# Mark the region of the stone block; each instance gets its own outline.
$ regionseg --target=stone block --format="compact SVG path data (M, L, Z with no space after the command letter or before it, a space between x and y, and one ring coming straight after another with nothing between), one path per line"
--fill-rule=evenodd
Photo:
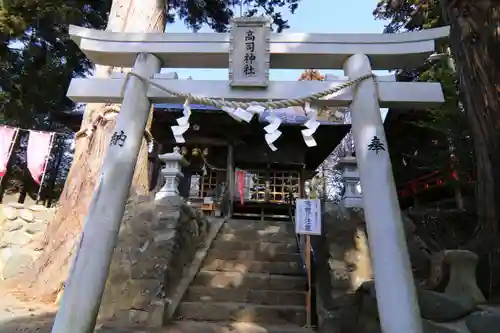
M166 306L166 304L165 300L161 299L157 299L152 301L148 310L148 313L147 326L152 327L157 327L164 326L164 318Z
M19 217L23 220L29 223L30 222L32 222L35 218L33 214L30 210L26 209L21 209L19 212Z
M30 265L33 261L33 256L29 254L19 251L21 252L14 253L10 256L6 262L2 265L1 270L1 279L7 279L12 278L20 273Z
M424 319L422 320L423 332L426 333L471 333L467 328L465 324L461 321L448 323L438 323Z
M350 272L351 274L352 269L349 269L348 265L349 264L342 260L330 259L328 263L330 270L331 286L335 289L347 290L351 289Z
M19 214L19 213L18 209L15 208L10 205L3 205L2 209L3 211L3 216L8 220L13 220L17 218Z
M3 223L2 228L4 231L11 232L19 230L23 228L24 227L24 223L19 219L15 219L13 220L7 220Z
M341 292L337 290L332 290L331 295L330 305L332 310L353 306L358 307L363 299L364 295L360 293L354 292Z
M496 333L500 332L500 309L496 309L496 311L481 311L475 312L471 314L465 319L466 325L471 333Z
M4 234L0 242L0 247L4 246L13 245L17 245L21 246L25 245L31 240L31 236L23 231L24 230L15 230L17 231L3 233Z
M16 209L20 209L25 207L25 204L16 202L11 202L7 204L4 206L9 206Z
M438 322L445 322L457 320L471 313L476 309L475 305L461 303L459 300L445 294L419 288L417 288L417 296L422 318ZM374 281L367 281L357 291L369 295L372 299L376 300L376 293Z
M373 278L370 254L364 219L361 213L353 209L343 209L340 207L330 207L328 213L324 214L324 225L325 235L327 239L329 257L328 262L330 273L332 288L347 291L354 291L365 282Z
M166 264L161 261L150 260L140 261L133 265L131 265L130 274L130 279L154 279L163 280L165 276L165 273L168 267Z
M45 231L47 227L47 223L43 221L39 221L37 222L31 223L26 226L25 231L27 233L31 235L35 235L36 234L45 232Z
M475 310L475 306L469 304L469 305L464 304L448 295L426 290L420 290L417 292L421 315L423 318L439 322L453 321L461 318Z
M357 328L356 332L369 333L382 333L381 326L380 328L380 323L377 316L374 316L368 313L363 312L361 313L360 313L357 319Z
M129 310L129 322L135 324L142 324L147 322L148 316L148 312L143 310L138 310L132 309L134 310Z
M157 232L154 237L154 243L157 244L167 243L173 241L176 236L177 232L178 231L169 229L161 232Z
M42 205L30 205L25 208L33 212L41 212L49 210L44 206Z
M472 252L464 250L449 250L444 252L444 260L449 264L450 270L450 276L448 284L445 289L445 294L452 296L466 306L473 306L479 304L485 303L486 299L477 285L476 280L476 269L478 260L478 256Z

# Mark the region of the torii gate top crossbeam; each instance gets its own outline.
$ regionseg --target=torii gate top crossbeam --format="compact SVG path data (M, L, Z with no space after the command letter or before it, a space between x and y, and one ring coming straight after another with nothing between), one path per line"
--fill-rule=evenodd
M449 35L449 26L421 31L396 34L342 34L272 33L270 39L271 69L302 69L306 68L327 69L341 69L345 60L353 54L362 53L370 57L373 70L381 70L407 68L416 68L435 51L435 41L445 38ZM162 60L164 68L227 68L230 44L230 33L116 33L71 26L69 32L73 39L90 60L97 64L121 67L132 67L138 53L153 53Z

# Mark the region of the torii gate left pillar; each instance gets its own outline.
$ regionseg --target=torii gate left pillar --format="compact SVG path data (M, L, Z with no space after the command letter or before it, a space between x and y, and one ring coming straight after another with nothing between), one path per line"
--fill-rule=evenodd
M84 223L84 227L63 294L62 300L51 333L89 333L94 331L96 321L109 269L126 203L128 197L137 160L152 102L147 98L148 84L135 77L131 77L126 87L120 111L117 117L114 133L104 160L97 186L94 192L87 216ZM142 53L137 56L133 71L145 77L152 77L161 70L161 62L155 55Z

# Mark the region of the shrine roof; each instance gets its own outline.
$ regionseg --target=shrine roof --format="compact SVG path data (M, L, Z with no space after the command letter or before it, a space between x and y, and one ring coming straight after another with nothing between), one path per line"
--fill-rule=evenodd
M278 152L272 152L265 142L263 129L268 111L261 114L259 118L255 117L251 123L239 122L230 117L227 113L215 107L203 105L192 104L191 128L184 136L186 140L186 145L206 145L221 148L221 154L224 155L228 144L236 145L236 155L247 155L249 157L241 156L240 167L259 169L266 165L277 165L285 168L299 165L303 165L308 169L316 169L337 146L350 129L350 125L319 118L321 124L314 135L317 145L316 147L307 148L301 134L302 125L308 119L304 116L302 108L297 107L275 110L283 122L279 129L283 133L276 143ZM183 104L155 104L155 109L153 125L151 131L156 141L162 143L165 151L179 145L174 140L170 127L176 124L176 119L182 116ZM83 112L76 111L56 114L56 120L66 125L75 131L79 130ZM199 129L195 132L194 125L198 125ZM223 159L221 166L225 165Z
M307 118L302 108L300 107L292 107L288 108L275 110L276 113L280 118L284 124L296 125L300 125L306 122ZM56 113L55 116L56 120L66 125L75 131L79 131L81 119L83 115L83 110L77 110L73 111ZM155 111L177 113L181 112L183 108L183 104L167 103L154 104ZM191 104L191 110L196 112L200 111L213 112L218 113L222 112L219 108L211 106L198 104ZM339 125L339 122L332 121L319 117L318 121L323 125ZM264 119L270 114L267 110L261 114L259 118L259 122L268 122Z
M264 134L265 112L259 118L255 117L250 123L235 121L227 113L216 108L207 107L206 112L201 112L192 106L193 111L190 119L191 127L184 135L186 146L209 146L222 148L221 154L225 155L227 145L231 144L235 146L235 159L239 167L247 169L262 169L270 165L280 168L303 166L307 169L316 169L337 146L350 129L350 125L323 120L314 135L318 146L309 148L305 144L301 132L302 126L307 118L299 113L304 110L291 108L277 112L283 122L279 129L283 133L275 144L278 150L273 153L265 142ZM167 109L157 109L165 112L156 112L152 130L155 139L163 144L167 151L174 146L178 146L173 137L169 126L176 125L176 119L182 116L181 109L169 108L174 105L169 104ZM225 158L219 164L225 166Z
M281 120L284 123L292 125L300 125L305 123L308 119L305 115L305 111L300 107L288 107L290 108L285 108L273 110L273 111ZM183 109L183 104L165 103L159 103L155 105L155 110L160 110L170 112L177 112ZM196 104L191 104L191 109L197 111L205 111L212 112L216 111L221 112L221 109L216 107L204 105ZM319 117L318 121L323 125L337 125L339 124L338 120L337 122L329 120ZM267 122L265 118L270 115L270 111L267 110L259 115L259 122Z

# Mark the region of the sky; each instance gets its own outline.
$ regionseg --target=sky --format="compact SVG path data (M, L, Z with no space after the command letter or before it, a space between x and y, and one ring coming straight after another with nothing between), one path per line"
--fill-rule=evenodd
M321 33L382 33L384 27L385 21L375 20L372 13L376 5L377 0L352 0L348 1L332 0L302 0L298 8L294 15L284 10L284 18L288 20L289 28L284 32ZM227 80L228 71L223 69L175 69L181 79L190 78L201 80L207 79L216 80ZM300 76L302 70L271 70L270 75L270 80L296 81ZM185 26L183 21L178 21L172 24L166 26L166 32L191 32ZM328 73L343 76L342 71L327 71L321 70L322 75ZM210 28L204 28L199 32L211 32ZM235 12L239 13L239 8L236 8Z

